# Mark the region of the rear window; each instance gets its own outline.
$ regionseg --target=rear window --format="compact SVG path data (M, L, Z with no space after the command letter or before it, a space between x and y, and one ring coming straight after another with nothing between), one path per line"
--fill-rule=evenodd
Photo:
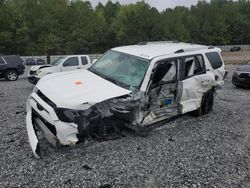
M209 52L211 53L206 53L206 55L211 64L211 66L214 68L212 69L217 69L221 67L222 65L222 61L220 55L216 52Z
M6 64L5 63L4 61L1 57L0 59L0 65Z
M87 65L88 63L87 58L83 56L81 56L82 65Z

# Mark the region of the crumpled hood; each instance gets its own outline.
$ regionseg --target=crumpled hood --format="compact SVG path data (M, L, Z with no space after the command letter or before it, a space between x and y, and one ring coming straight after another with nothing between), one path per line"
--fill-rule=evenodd
M243 65L237 68L239 69L236 70L240 71L245 72L250 72L250 65Z
M52 65L34 65L36 66L31 66L30 69L31 71L35 71L41 68L48 67L52 67Z
M100 102L113 98L125 95L131 93L131 91L118 86L87 70L79 70L75 71L56 73L47 75L42 78L38 83L36 87L45 95L59 107L68 108L72 108L79 109L83 103L88 103L92 105Z

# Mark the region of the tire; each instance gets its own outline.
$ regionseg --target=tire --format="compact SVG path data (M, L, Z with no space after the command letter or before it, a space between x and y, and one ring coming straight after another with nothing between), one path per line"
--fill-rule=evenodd
M212 91L210 91L206 96L204 99L202 107L202 110L203 114L207 114L212 110L214 102L214 92Z
M214 102L214 92L215 91L211 90L209 91L205 94L204 95L202 98L201 105L198 109L192 112L191 111L191 115L196 117L201 116L207 114L212 110Z
M5 78L10 81L16 81L18 79L18 75L17 71L13 70L10 70L5 73Z

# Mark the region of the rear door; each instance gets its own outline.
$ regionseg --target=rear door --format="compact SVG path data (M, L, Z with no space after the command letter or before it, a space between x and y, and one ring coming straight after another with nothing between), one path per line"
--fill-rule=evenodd
M80 56L81 62L81 69L87 69L90 65L89 61L87 56Z
M81 67L79 63L79 58L77 57L70 57L64 61L62 65L62 71L70 71L74 70L81 69Z
M197 109L200 107L201 101L203 94L212 88L215 81L215 78L213 74L206 73L206 69L203 55L199 54L201 55L194 55L183 57L181 62L181 66L182 90L181 102L180 102L182 106L182 112L183 114Z
M223 60L220 54L221 53L215 52L209 52L205 53L205 55L208 61L209 61L209 65L211 65L212 66L208 68L208 71L212 72L215 76L216 82L220 85L222 84L224 79L225 79L225 69Z

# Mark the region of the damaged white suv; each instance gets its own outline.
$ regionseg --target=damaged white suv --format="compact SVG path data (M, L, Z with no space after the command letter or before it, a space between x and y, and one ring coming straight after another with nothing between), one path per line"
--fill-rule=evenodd
M37 131L41 131L46 139L53 145L70 145L85 141L92 135L100 133L108 125L112 125L112 127L123 125L133 129L139 133L143 134L161 123L169 120L176 116L191 112L195 115L200 115L208 113L213 108L214 95L215 89L224 83L223 79L225 74L224 63L220 54L220 49L212 47L184 43L164 42L149 42L136 45L113 48L107 52L99 59L87 70L81 70L73 72L69 72L57 73L45 76L40 80L34 89L27 102L27 114L26 121L29 140L33 152L36 157L41 157L39 142L37 135Z

